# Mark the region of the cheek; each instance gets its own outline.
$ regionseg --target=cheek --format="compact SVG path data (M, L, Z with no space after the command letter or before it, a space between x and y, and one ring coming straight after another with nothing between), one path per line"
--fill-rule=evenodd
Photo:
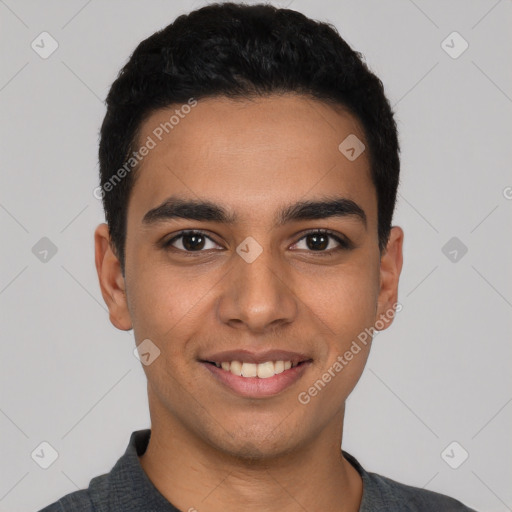
M162 267L139 263L137 276L132 275L132 287L129 282L129 301L135 339L137 345L148 339L159 349L158 356L149 364L142 367L155 393L165 402L167 396L187 396L187 389L193 385L193 378L184 362L192 357L187 341L198 326L197 313L207 302L207 294L210 288L201 280L192 281L185 279L181 273L166 266ZM173 408L172 403L166 403L169 408Z
M134 317L133 320L134 330L144 337L162 339L166 333L171 333L179 324L181 320L193 311L194 305L198 304L207 291L201 285L201 281L195 282L192 287L188 281L184 281L176 276L173 272L154 269L149 272L143 272L137 277L135 285L130 288L130 306Z
M137 275L132 274L132 279L128 283L130 309L135 337L137 344L148 338L161 350L160 359L166 363L163 367L179 372L184 361L193 358L198 343L188 343L211 322L214 315L216 284L222 275L198 276L197 271L173 268L166 265L137 262Z
M379 288L379 271L374 262L365 262L361 260L339 267L317 278L305 279L302 286L304 295L308 306L325 325L330 333L339 340L347 340L373 324L375 318Z

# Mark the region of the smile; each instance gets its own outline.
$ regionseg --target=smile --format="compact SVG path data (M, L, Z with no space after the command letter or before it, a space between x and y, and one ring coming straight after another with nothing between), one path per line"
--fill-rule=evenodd
M209 362L216 366L237 376L241 376L246 378L257 377L261 379L266 379L282 373L290 368L298 366L299 363L293 363L290 361L269 361L257 364L248 362L242 362L234 360L236 361L218 363L214 362Z
M297 382L311 364L312 360L303 361L294 363L281 360L257 363L240 362L235 360L230 362L221 362L201 361L202 366L206 368L209 372L221 385L237 395L246 398L266 398L279 394Z

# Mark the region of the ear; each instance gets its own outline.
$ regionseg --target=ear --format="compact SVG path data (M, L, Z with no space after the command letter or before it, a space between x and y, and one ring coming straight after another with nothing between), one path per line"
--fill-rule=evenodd
M125 288L125 280L122 274L120 262L113 250L107 224L100 224L95 231L95 262L102 295L105 302L109 310L110 321L116 327L121 330L131 330L132 324L128 309Z
M398 300L398 291L399 277L402 269L403 259L403 240L404 234L402 229L396 225L391 228L389 239L385 251L381 256L380 267L380 287L378 299L377 315L375 322L375 328L379 331L387 329L391 324L395 315L395 309L400 311L401 307L396 307Z

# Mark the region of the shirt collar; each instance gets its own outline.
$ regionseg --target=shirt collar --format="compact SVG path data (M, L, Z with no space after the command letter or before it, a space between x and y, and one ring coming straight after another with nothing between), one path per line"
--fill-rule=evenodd
M132 432L128 446L124 454L118 461L112 470L110 476L110 482L113 490L110 504L109 512L138 512L145 510L156 512L179 512L159 491L154 485L146 474L141 465L138 457L144 453L148 445L151 433L151 429L145 429Z

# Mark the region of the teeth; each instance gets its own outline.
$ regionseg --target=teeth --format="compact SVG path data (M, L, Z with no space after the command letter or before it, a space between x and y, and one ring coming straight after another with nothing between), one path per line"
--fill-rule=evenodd
M275 375L274 368L274 363L272 362L267 362L260 364L256 365L257 367L257 376L262 379L271 377Z
M235 375L240 376L242 375L242 363L241 363L237 361L232 361L230 364L230 366L229 371Z
M283 372L285 368L285 363L282 361L276 361L274 364L274 373L277 374L278 374Z
M269 378L293 367L297 366L298 362L292 365L291 361L274 361L276 362L268 361L260 364L248 363L242 363L238 361L214 363L217 367L230 372L238 376L248 377Z
M258 367L259 365L251 363L242 363L242 367L241 374L244 377L256 377L258 372Z

